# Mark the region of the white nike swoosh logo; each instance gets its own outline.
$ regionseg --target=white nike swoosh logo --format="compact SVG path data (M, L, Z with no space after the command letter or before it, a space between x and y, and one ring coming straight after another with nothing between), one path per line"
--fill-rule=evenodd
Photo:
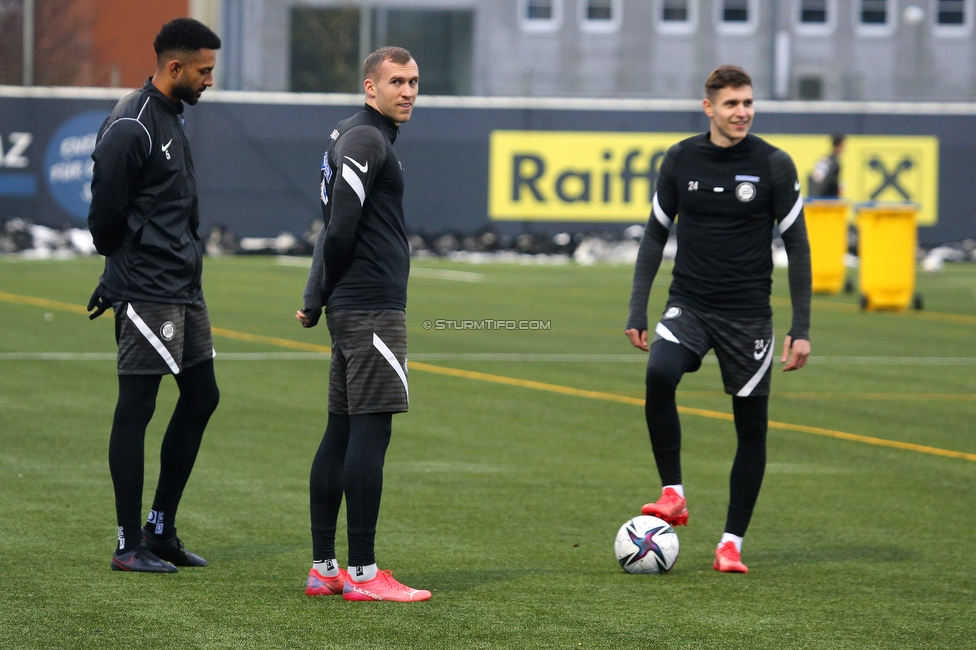
M757 362L762 359L769 348L770 342L767 342L764 348L759 352L754 352L754 358Z
M172 139L164 145L162 145L161 150L164 152L168 151L167 150L170 146L172 142Z
M361 164L355 160L348 156L343 156L348 160L354 165L363 173L367 173L368 169L368 160L365 164Z

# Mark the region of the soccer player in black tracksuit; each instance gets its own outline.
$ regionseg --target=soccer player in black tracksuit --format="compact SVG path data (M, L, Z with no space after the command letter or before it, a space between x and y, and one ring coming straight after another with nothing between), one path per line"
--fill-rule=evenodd
M118 361L119 394L110 438L109 461L115 492L119 536L111 566L112 570L168 573L177 572L177 566L206 566L206 561L187 551L176 535L175 515L199 448L203 432L220 398L213 371L213 349L209 319L201 288L202 246L193 164L183 124L183 102L193 105L212 82L212 72L221 39L203 24L184 17L165 24L154 41L158 68L141 89L122 98L100 129L93 154L92 196L88 221L97 251L105 256L105 269L88 306L92 319L114 306ZM153 413L159 384L164 374L173 374L181 393L162 442L159 481L146 527L140 527L144 470L144 436Z
M295 315L305 328L316 326L324 304L332 342L327 427L313 462L310 478L310 508L314 558L306 586L306 595L342 594L346 600L420 601L430 598L430 591L408 588L377 567L373 548L381 496L385 453L391 437L392 414L408 410L407 358L405 309L410 260L402 205L403 169L392 147L400 124L410 119L419 84L418 65L403 48L385 47L371 54L364 63L366 105L360 112L338 124L330 135L321 170L321 197L325 225L316 243L303 306ZM337 518L343 494L347 501L348 571L339 568L335 548Z
M730 480L730 496L725 531L716 550L715 568L724 572L748 572L741 560L741 545L757 499L765 469L767 410L774 340L770 300L772 265L770 248L775 225L779 228L789 259L789 282L793 311L791 329L785 337L781 359L785 372L803 367L809 356L810 259L799 182L790 155L749 134L753 116L752 80L742 68L721 65L707 78L704 108L710 119L710 131L675 144L662 161L651 213L639 250L634 276L626 333L634 346L648 351L647 300L671 227L676 223L678 245L668 303L654 330L647 371L645 413L654 455L663 486L661 499L643 506L643 514L658 516L673 525L687 525L688 516L680 465L681 433L675 397L676 388L684 373L696 371L709 348L716 351L726 392L731 394L738 445Z

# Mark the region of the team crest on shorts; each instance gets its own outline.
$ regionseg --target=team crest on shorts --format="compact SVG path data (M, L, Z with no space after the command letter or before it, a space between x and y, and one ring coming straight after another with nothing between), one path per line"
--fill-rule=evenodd
M743 182L736 186L735 193L736 198L742 202L749 202L755 198L757 191L755 185L750 182Z
M175 333L175 327L172 321L166 321L161 325L160 330L160 335L163 340L168 341L173 340Z
M663 319L671 319L676 318L681 315L682 311L679 307L670 307L663 316Z

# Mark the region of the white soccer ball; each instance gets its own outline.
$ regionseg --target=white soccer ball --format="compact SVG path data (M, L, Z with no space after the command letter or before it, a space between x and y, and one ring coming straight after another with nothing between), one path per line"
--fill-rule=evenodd
M626 572L636 574L655 574L668 572L677 560L679 552L679 539L673 528L664 520L651 516L637 516L625 523L618 531L614 546L616 556L620 565Z

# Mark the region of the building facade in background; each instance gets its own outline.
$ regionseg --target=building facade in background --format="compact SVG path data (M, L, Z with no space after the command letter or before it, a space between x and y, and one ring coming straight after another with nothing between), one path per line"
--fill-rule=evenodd
M34 85L138 87L153 68L151 40L165 20L189 14L216 29L225 43L217 63L218 86L235 91L359 92L360 63L371 50L393 43L409 48L423 65L425 95L530 96L691 99L700 97L702 80L720 63L740 64L752 73L759 98L815 100L976 102L976 0L0 0L0 84L23 84L23 7L34 4Z
M221 0L221 35L230 48L220 70L224 88L243 90L341 92L358 91L358 68L366 53L385 44L399 44L411 50L424 65L424 94L469 94L491 96L698 98L707 73L720 63L737 63L752 72L759 98L875 101L976 101L976 0L567 0Z
M155 57L152 47L153 40L163 24L176 17L192 16L216 29L220 13L220 0L32 0L0 0L0 84L22 85L25 77L24 63L25 13L33 7L33 29L25 37L33 42L33 65L27 75L34 82L30 85L53 86L140 87L155 69Z

